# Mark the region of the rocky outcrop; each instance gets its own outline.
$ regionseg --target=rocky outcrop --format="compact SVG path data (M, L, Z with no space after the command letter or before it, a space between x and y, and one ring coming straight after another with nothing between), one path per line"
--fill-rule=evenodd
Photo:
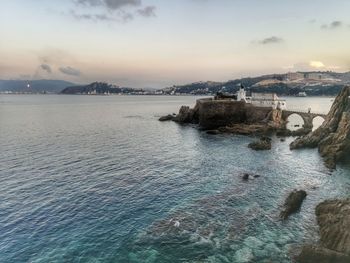
M331 263L335 262L346 263L350 262L350 199L345 200L330 200L323 202L316 207L316 211L317 221L320 228L320 243L316 246L305 245L297 259L301 263L317 262L326 263Z
M291 149L296 149L306 147L315 148L313 147L318 147L320 154L324 157L326 166L330 168L336 168L336 163L345 159L347 154L350 153L350 87L344 87L340 94L338 95L333 104L330 111L327 116L325 121L318 129L311 133L294 141L290 146Z
M268 150L272 149L271 148L271 138L267 137L261 137L260 140L251 143L247 146L250 148L257 151Z
M322 247L309 245L305 245L302 250L301 253L297 258L297 262L300 263L349 263L350 261L350 256L346 255L347 254L337 252L333 250L330 250Z
M179 111L178 115L174 118L174 121L181 123L198 123L198 108L196 107L193 109L187 106L182 106Z
M266 134L270 133L273 129L273 128L265 124L232 124L232 125L224 127L220 127L218 130L222 133L228 133L244 135L253 135Z
M220 132L224 132L244 134L252 134L258 132L265 132L268 130L280 128L283 122L282 117L282 112L279 110L274 110L268 107L256 107L243 101L225 100L214 100L210 98L208 99L198 99L195 106L192 110L189 106L182 106L178 114L173 120L180 123L190 123L199 124L200 127L205 130L218 130L220 127Z
M170 115L163 116L159 118L159 122L160 120L161 122L174 120L176 116L172 115L168 114Z
M280 214L280 218L284 219L283 220L287 219L290 215L298 211L300 208L302 204L304 199L306 198L307 194L304 190L300 190L296 191L291 192L285 201L284 205L284 209Z

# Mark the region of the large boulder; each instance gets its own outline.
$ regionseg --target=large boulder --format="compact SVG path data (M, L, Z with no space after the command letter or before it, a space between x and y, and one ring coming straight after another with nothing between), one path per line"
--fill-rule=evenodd
M343 253L340 253L336 251L321 247L318 246L306 245L302 248L302 250L300 254L297 258L297 262L302 263L349 263L350 261L350 256Z
M280 213L280 217L284 220L286 219L292 214L298 211L300 208L302 204L304 199L306 198L307 194L304 190L293 190L295 191L291 192L285 201L284 206L284 210Z
M322 203L317 206L316 210L317 221L320 227L321 245L329 249L348 254L350 255L350 199L345 200L329 200Z
M303 263L319 262L322 263L346 263L350 262L350 199L344 200L330 200L320 203L316 208L317 221L320 228L320 241L317 246L305 245L302 249L302 253L297 257L298 262Z
M271 139L268 137L261 137L260 140L256 141L253 142L248 145L248 147L254 150L259 151L266 150L270 150L271 148Z
M320 154L324 157L326 166L332 169L336 167L336 163L345 159L350 152L350 86L345 87L336 98L328 114L324 123L315 131L295 140L290 146L291 149L296 149L306 147L315 148L313 147L318 147Z

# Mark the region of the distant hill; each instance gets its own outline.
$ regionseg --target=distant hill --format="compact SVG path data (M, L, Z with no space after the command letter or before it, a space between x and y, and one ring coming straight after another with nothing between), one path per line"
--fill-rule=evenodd
M255 77L251 77L227 81L225 82L199 82L183 85L176 85L162 90L164 94L192 94L196 95L205 94L214 94L217 92L235 93L239 89L241 82L250 92L271 92L276 93L279 95L295 95L301 92L306 92L309 96L328 95L334 95L338 94L344 85L350 84L350 72L345 73L327 72L295 72L297 73L275 74L266 75Z
M35 80L31 81L19 80L0 80L0 92L26 93L58 93L63 89L69 86L71 86L75 84L73 83L61 80L48 80L42 79L44 80Z
M66 88L61 91L61 94L84 94L88 95L107 94L131 94L139 91L131 88L121 87L114 85L102 82L95 82L87 85L71 86Z

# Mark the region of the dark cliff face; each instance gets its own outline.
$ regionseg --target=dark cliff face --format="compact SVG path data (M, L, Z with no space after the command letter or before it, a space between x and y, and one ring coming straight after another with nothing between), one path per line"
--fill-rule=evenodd
M201 99L197 101L196 106L192 109L186 106L181 107L178 115L173 120L182 123L192 123L199 124L200 127L206 130L215 129L222 127L231 126L237 124L244 124L248 126L252 124L259 124L275 128L281 127L282 123L282 115L280 110L273 110L268 107L255 107L242 101L240 102L228 100Z
M345 87L337 97L334 102L331 109L326 118L325 122L315 131L293 142L290 146L291 149L296 149L306 147L315 148L313 147L318 147L320 153L325 159L326 166L330 168L335 168L337 162L343 160L350 151L350 87Z
M198 116L199 124L202 128L207 129L212 129L225 126L234 123L242 123L246 121L246 117L245 102L234 102L229 100L217 101L213 100L209 101L200 101L200 99L197 103L198 107Z
M337 262L342 263L346 263L350 262L350 199L345 200L330 200L320 203L316 208L317 221L320 228L320 240L319 244L314 246L308 245L304 246L300 255L298 256L297 261L301 263L315 263L313 262L330 263Z

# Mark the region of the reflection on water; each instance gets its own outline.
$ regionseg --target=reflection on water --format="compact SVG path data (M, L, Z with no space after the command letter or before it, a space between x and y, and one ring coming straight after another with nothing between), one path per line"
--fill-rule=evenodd
M78 96L46 96L23 95L17 96L0 96L0 212L0 263L20 262L233 262L290 262L290 253L294 245L304 241L317 239L314 210L317 203L327 198L348 196L350 188L350 167L342 166L330 176L316 150L310 149L290 151L288 146L292 139L282 142L273 137L272 150L264 153L251 150L246 146L255 138L229 135L211 136L190 126L182 126L172 122L158 122L158 116L178 111L180 105L194 105L194 97ZM303 188L309 193L299 214L292 215L286 222L281 222L277 217L287 194L295 188ZM307 98L300 106L327 104L324 98ZM242 181L241 175L247 172L261 176L247 181ZM292 98L290 104L296 103L298 99Z

